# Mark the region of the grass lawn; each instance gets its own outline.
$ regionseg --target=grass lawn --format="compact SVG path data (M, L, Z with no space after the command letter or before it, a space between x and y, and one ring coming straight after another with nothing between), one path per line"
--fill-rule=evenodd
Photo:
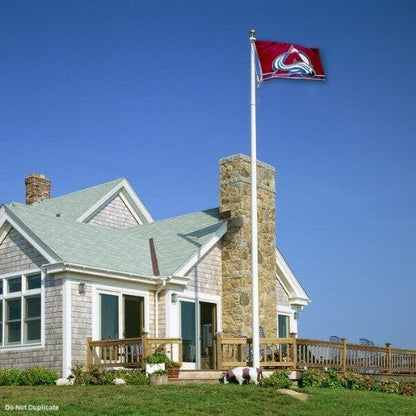
M307 415L320 416L331 415L344 416L374 415L378 416L389 415L416 415L416 398L391 394L335 389L308 389L302 390L310 395L305 403L288 396L279 394L272 388L262 388L252 385L219 385L179 385L157 386L69 386L65 387L47 386L25 387L0 387L0 414L21 415L35 414L40 415L55 415L62 414L83 416L88 415L206 415L286 415L290 416ZM59 406L59 410L24 410L32 406ZM21 410L17 410L17 406L22 406Z

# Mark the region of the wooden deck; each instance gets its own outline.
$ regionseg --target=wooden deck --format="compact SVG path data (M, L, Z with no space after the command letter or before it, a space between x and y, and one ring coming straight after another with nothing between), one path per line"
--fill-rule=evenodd
M378 375L393 375L416 376L416 351L392 348L389 343L382 347L347 343L346 338L338 342L308 339L297 339L292 333L290 338L260 338L261 367L266 370L285 369L296 371L309 368L332 369L342 372L351 371L367 374ZM150 338L145 335L140 338L97 341L87 338L87 368L145 368L145 359L159 348L163 347L165 354L173 361L182 361L182 338ZM247 366L251 365L252 349L252 338L232 338L224 337L219 332L215 337L214 342L213 357L214 369L220 371L239 366Z

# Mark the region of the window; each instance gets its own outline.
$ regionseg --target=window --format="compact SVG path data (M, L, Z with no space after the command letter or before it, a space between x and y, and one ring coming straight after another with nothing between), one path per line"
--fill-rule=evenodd
M20 292L21 290L21 279L20 277L18 278L14 278L8 279L8 292L11 293L16 292Z
M41 299L40 295L36 296L25 298L26 303L25 310L25 342L30 343L36 342L40 342L41 338Z
M26 279L27 285L27 289L29 290L33 289L37 289L41 287L41 276L40 274L36 274L36 275L27 276Z
M289 336L289 316L287 315L280 315L279 313L278 318L278 334L279 338L288 338Z
M8 277L0 279L0 346L30 345L41 342L41 273L34 274Z
M7 343L11 344L15 343L20 344L21 338L21 297L16 299L11 299L6 301L6 323Z

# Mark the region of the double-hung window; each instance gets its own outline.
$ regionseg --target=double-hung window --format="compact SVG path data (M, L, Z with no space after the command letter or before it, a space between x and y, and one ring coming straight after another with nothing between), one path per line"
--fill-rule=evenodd
M8 347L9 346L37 344L41 342L41 273L7 277L0 279L0 346Z

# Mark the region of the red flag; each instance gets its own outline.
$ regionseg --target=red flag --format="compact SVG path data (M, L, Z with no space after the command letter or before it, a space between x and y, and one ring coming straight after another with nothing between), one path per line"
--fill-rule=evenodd
M315 48L306 48L302 46L288 43L255 40L256 48L261 68L261 80L265 81L274 78L307 79L324 81L325 77L319 53L319 49Z

